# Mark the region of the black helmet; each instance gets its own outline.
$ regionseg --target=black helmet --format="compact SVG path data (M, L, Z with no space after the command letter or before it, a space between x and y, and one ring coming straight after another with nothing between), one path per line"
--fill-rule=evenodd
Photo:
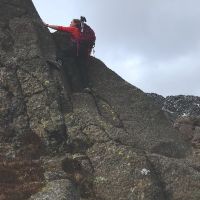
M86 18L83 16L81 16L80 19L81 22L87 22Z

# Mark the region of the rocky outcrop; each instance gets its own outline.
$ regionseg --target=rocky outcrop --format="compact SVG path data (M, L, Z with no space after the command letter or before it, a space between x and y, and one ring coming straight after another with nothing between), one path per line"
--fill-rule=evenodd
M200 116L200 97L196 96L183 95L173 96L167 96L165 99L163 96L153 93L148 93L147 95L151 97L162 109L163 110L177 117L184 116L182 117L191 116L196 117Z
M33 200L52 199L61 200L96 199L128 199L163 200L186 199L190 198L196 200L200 198L199 189L200 184L199 165L192 157L192 148L180 132L174 129L162 110L153 100L140 90L125 81L109 69L99 60L93 57L89 58L86 69L90 90L83 90L82 86L81 71L76 64L76 59L63 54L69 41L69 35L61 33L51 34L43 25L31 1L27 0L15 0L11 2L7 0L1 0L0 37L0 108L1 112L0 119L0 199L29 199ZM63 62L57 61L58 56Z
M192 117L200 116L200 97L194 96L179 95L177 96L170 96L166 97L163 108L164 110L176 113L176 115L181 116L194 116Z
M200 144L200 117L180 117L175 120L174 127L180 131L183 135L185 138L185 140L187 140L191 141L192 145L195 147L199 148Z
M185 139L186 140L191 141L192 145L196 148L198 149L200 145L200 97L194 96L179 95L177 96L169 96L165 98L159 95L151 93L152 94L147 94L154 99L156 103L160 106L165 113L167 117L171 120L174 125L174 127L180 131L183 135Z
M157 104L159 101L159 105L165 113L167 117L172 123L175 129L179 130L180 132L183 136L185 141L187 141L192 144L192 153L190 157L188 158L191 166L192 166L196 169L199 169L199 165L200 145L200 108L199 110L200 97L194 96L179 95L177 96L169 96L165 98L159 95L155 94L147 94L150 96L154 99ZM159 100L162 99L162 101Z

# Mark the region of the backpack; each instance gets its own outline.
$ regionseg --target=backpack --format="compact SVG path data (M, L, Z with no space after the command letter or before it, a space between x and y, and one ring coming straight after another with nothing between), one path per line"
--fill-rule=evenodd
M94 32L92 28L84 22L86 22L86 21L85 17L81 17L81 32L79 42L79 49L87 50L88 55L90 54L92 49L94 48L95 44L96 37Z

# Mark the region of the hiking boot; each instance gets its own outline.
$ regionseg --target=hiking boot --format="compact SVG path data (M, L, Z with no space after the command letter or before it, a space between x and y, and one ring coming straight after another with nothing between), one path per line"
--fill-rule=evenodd
M62 65L62 61L60 60L47 60L46 62L51 66L59 70L60 70L60 69Z
M59 68L62 66L62 60L57 59L56 62Z
M83 89L83 92L90 93L93 91L88 87L87 87Z

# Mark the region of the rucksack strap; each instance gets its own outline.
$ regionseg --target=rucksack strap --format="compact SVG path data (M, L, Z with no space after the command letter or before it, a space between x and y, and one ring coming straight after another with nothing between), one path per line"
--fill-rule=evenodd
M81 25L81 31L80 29L81 33L82 33L84 29L85 23L83 22L87 22L86 18L82 16L80 17Z

